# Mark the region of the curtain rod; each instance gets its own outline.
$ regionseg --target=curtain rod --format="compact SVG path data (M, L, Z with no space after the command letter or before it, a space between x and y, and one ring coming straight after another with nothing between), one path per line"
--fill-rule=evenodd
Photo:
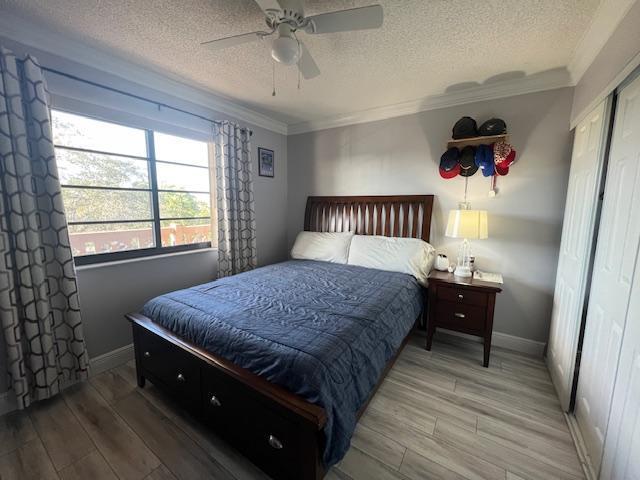
M60 71L49 67L41 66L40 68L45 71L94 86L100 88L148 103L154 104L160 108L168 109L195 117L214 124L221 124L221 121L213 120L209 118L189 111L160 102L135 94L134 94L118 89L96 82L79 77L75 75ZM253 131L246 128L242 128L243 131L248 131L249 135L253 136Z

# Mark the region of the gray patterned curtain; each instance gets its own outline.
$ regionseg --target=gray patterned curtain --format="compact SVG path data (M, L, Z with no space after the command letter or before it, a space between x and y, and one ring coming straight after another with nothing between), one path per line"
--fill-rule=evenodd
M256 228L249 135L246 130L231 122L223 122L214 125L215 156L217 191L219 277L228 276L255 268L257 263L256 236Z
M65 382L87 378L88 360L83 335L75 272L54 153L47 91L42 72L35 59L29 57L19 63L12 53L0 46L0 319L4 337L10 388L15 394L19 408L25 408L33 402L57 394Z

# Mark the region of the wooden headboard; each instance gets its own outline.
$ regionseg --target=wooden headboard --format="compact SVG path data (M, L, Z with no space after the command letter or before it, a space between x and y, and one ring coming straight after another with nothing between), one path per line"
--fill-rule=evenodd
M366 235L381 235L395 237L407 237L420 238L429 242L431 220L434 195L399 195L397 196L311 196L307 199L305 214L304 225L304 231L333 232L353 231L357 234Z

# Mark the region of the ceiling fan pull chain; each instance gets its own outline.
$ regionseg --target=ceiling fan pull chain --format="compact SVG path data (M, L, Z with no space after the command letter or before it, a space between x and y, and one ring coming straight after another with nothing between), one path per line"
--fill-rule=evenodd
M302 47L300 44L300 40L298 40L298 38L295 32L293 32L293 34L296 38L296 42L298 42L298 52L299 52L298 56L301 57L302 57ZM300 90L300 67L298 67L298 90ZM300 61L298 58L298 63L300 63Z
M297 77L297 89L300 90L301 88L301 71L299 66L300 58L301 58L303 53L301 43L297 36L296 31L297 30L293 30L292 33L297 43L298 48Z
M275 97L276 95L275 76L275 61L272 61L272 83L273 87L272 96Z

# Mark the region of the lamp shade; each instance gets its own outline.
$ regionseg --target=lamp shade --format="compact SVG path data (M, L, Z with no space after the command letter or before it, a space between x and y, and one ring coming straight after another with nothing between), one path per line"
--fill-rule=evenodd
M488 238L488 228L487 211L483 210L469 210L459 209L457 210L451 210L449 214L447 226L445 234L447 237L471 239L484 239Z

